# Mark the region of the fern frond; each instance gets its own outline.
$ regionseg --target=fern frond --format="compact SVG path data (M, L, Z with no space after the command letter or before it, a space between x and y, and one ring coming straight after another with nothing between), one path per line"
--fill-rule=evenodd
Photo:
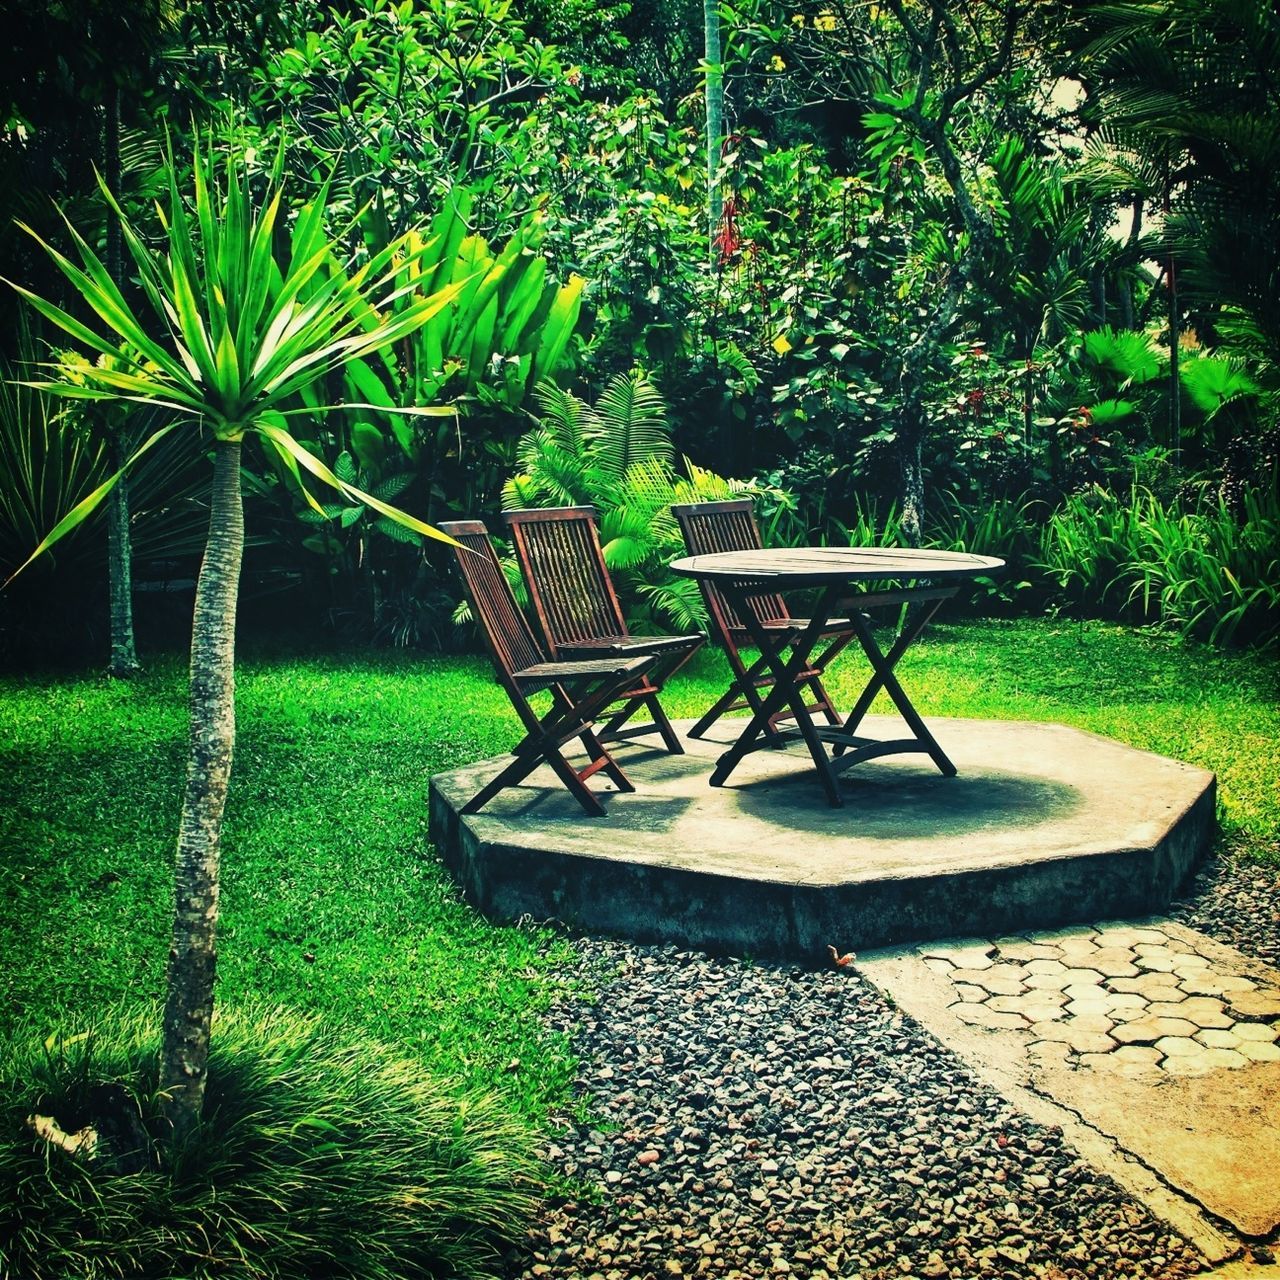
M628 374L620 374L611 379L594 406L594 422L588 426L591 447L602 470L621 476L633 463L648 457L672 459L674 455L665 403L657 389L640 369Z

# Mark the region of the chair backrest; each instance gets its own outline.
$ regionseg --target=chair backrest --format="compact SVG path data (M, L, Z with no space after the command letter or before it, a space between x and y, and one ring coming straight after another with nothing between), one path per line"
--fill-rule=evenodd
M503 514L511 532L516 554L529 589L531 602L546 644L554 652L576 642L628 634L623 614L602 553L595 510L591 505L514 511Z
M488 650L510 692L515 688L510 681L512 673L544 661L546 657L517 602L495 554L486 526L480 521L455 521L438 524L438 528L461 544L461 550L455 548L454 554L474 618L484 634Z
M680 527L687 550L693 555L761 549L762 543L754 512L752 499L742 499L671 506L672 512ZM746 633L742 621L724 596L713 583L702 579L700 583L709 610L719 629L739 639ZM781 595L772 594L751 597L751 607L761 622L786 622L791 616Z

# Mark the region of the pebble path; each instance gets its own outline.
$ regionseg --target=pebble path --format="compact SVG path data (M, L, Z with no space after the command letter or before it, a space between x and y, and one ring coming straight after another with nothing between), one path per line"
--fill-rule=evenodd
M571 1037L580 1061L574 1116L561 1116L545 1155L554 1168L585 1191L576 1199L550 1202L507 1271L512 1280L663 1280L679 1276L871 1280L1110 1280L1121 1277L1178 1278L1202 1269L1196 1251L1121 1189L1076 1156L1057 1129L1035 1124L974 1076L963 1063L849 967L819 970L764 964L607 940L579 940L579 978L593 996L559 1005L547 1016ZM1222 862L1206 869L1170 915L1264 960L1280 961L1280 922L1276 871Z

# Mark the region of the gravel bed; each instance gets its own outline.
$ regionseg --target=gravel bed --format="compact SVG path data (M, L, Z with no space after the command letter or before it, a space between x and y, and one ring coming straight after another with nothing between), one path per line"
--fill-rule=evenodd
M1280 968L1280 870L1235 856L1228 852L1206 862L1182 896L1170 906L1169 915L1179 922L1235 947L1243 953Z
M883 1280L1084 1279L1187 1276L1201 1269L1195 1250L1066 1145L1059 1130L1034 1124L973 1076L962 1063L850 968L814 971L596 939L582 939L577 977L593 996L555 1007L549 1021L571 1035L581 1062L574 1115L561 1117L546 1158L580 1195L552 1201L507 1270L512 1280L658 1280L681 1276ZM1280 968L1280 873L1227 852L1204 865L1169 915Z
M1067 1147L1059 1130L1038 1125L1013 1109L851 968L819 970L757 964L610 941L580 941L581 976L596 991L589 1002L568 1002L551 1013L552 1022L570 1032L581 1060L575 1116L564 1118L546 1154L554 1168L585 1190L578 1199L549 1203L507 1275L572 1280L641 1280L698 1275L720 1280L787 1275L805 1278L1067 1280L1186 1276L1201 1268L1195 1250Z

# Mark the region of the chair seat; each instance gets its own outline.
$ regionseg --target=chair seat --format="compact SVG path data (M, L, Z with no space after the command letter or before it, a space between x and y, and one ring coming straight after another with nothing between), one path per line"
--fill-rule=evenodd
M676 652L702 644L704 637L700 634L675 636L655 636L611 635L578 640L560 645L560 651L567 655L586 655L604 651L614 653L656 654Z
M619 657L595 660L586 659L534 664L513 672L512 678L521 682L552 682L586 676L637 674L644 671L649 665L643 656L627 659Z

